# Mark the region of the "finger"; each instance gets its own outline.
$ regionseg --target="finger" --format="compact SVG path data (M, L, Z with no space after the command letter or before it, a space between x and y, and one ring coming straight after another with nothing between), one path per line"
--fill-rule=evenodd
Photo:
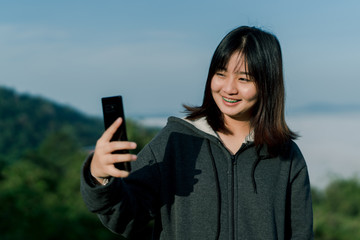
M102 162L101 165L97 165L97 166L94 165L94 161L91 162L90 169L92 176L99 178L102 178L110 176L118 177L119 176L114 170L114 168L117 169L115 166L116 163L129 162L135 161L137 158L137 156L133 154L109 154L104 157Z
M110 167L109 172L110 176L118 178L124 178L128 177L130 173L126 171L117 169L115 166L111 168Z
M115 120L112 124L103 134L100 139L104 141L105 141L109 142L113 136L116 131L120 126L123 122L123 119L121 118L119 118Z
M112 164L124 162L128 162L135 161L137 160L137 156L133 154L112 154L111 159L109 159L109 162Z
M137 145L135 142L123 141L113 141L106 145L104 149L106 153L111 153L118 150L132 150L136 149Z
M117 163L125 162L129 162L137 160L137 155L129 153L125 153L117 154L113 153L115 154L108 154L104 157L103 162L103 166L106 167L112 166Z

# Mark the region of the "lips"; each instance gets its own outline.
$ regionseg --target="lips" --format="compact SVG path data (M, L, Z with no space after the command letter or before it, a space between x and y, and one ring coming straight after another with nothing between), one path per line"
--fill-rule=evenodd
M225 102L232 103L236 103L242 100L231 99L229 98L222 97L222 98Z

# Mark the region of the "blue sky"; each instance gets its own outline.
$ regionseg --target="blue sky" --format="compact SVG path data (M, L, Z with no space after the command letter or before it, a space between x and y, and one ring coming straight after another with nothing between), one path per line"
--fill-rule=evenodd
M360 74L360 2L356 0L338 1L331 0L273 1L260 0L246 1L187 1L166 1L162 0L144 1L107 0L59 1L0 1L0 85L11 87L18 91L42 96L74 107L88 114L101 115L100 97L120 94L124 96L127 115L131 116L165 114L179 115L183 103L197 105L201 103L202 96L210 59L218 43L227 32L240 25L256 26L274 33L279 39L282 46L287 96L287 109L293 109L319 102L338 105L347 104L359 104Z

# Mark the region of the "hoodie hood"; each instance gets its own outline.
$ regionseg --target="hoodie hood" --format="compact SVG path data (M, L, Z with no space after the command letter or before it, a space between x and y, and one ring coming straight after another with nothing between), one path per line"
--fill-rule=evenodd
M185 121L191 124L197 128L197 129L206 133L210 135L214 136L220 140L221 140L219 136L211 127L208 123L206 119L206 117L204 117L194 120L182 119ZM244 143L247 143L254 142L254 131L251 131L246 137L244 141Z

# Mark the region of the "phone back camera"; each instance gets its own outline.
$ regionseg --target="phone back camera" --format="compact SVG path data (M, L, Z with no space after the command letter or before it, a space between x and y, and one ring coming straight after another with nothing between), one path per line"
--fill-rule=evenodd
M116 112L117 106L114 104L108 104L110 105L106 105L104 109L106 113L111 113Z

